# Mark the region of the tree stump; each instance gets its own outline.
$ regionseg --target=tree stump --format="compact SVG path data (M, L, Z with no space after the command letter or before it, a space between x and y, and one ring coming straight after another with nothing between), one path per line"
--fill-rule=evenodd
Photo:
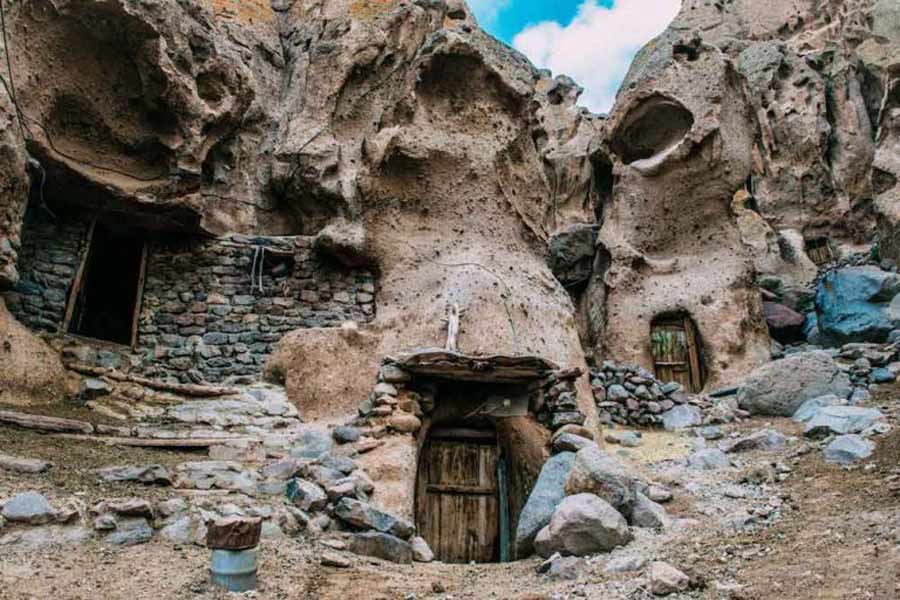
M209 549L234 550L243 550L257 547L260 540L262 524L262 518L227 517L213 521L207 524L208 529L206 543Z

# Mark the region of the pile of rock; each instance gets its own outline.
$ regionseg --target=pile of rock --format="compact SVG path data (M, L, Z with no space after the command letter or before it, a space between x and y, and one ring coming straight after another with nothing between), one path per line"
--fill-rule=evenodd
M660 503L670 501L673 494L663 487L649 484L633 476L613 457L605 453L591 440L584 438L577 452L560 451L546 462L520 516L515 537L515 550L517 558L527 556L533 550L545 558L557 553L567 556L579 556L610 551L629 542L633 537L629 526L661 530L670 527L673 522ZM575 433L564 433L571 438Z
M680 405L692 405L701 410L708 409L712 403L700 396L685 393L680 384L674 382L664 383L657 380L652 373L641 367L633 365L618 364L610 361L604 361L601 368L591 372L591 384L601 423L608 425L612 424L642 426L664 425L664 414Z
M568 425L581 426L586 421L586 417L578 406L577 393L575 382L584 372L580 369L569 369L556 372L547 377L542 388L542 396L537 416L539 421L555 432Z
M890 426L886 423L884 414L878 409L848 405L848 400L834 395L828 395L808 400L802 404L793 417L794 421L804 424L804 437L822 441L825 462L847 465L870 457L876 445L869 438L875 435L884 434L890 431Z
M393 364L384 364L379 371L378 381L368 398L359 405L359 417L350 424L356 427L366 427L379 433L394 432L403 434L414 433L421 428L423 416L434 409L434 395L432 391L422 392L410 389L408 385L412 378L408 372Z

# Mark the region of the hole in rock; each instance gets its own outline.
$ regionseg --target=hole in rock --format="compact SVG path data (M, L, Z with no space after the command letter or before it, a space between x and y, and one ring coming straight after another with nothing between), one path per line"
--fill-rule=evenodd
M88 235L88 250L71 292L66 331L73 334L123 345L133 345L136 326L136 313L146 260L144 236L140 232L130 228L110 225L96 220Z
M701 354L700 339L696 325L690 316L682 312L659 315L651 324L651 342L656 378L663 382L677 382L690 392L699 393L705 385L705 371Z
M675 100L656 94L647 99L629 113L613 138L611 146L614 152L619 155L625 164L630 164L636 161L651 158L677 145L692 128L694 121L692 113Z

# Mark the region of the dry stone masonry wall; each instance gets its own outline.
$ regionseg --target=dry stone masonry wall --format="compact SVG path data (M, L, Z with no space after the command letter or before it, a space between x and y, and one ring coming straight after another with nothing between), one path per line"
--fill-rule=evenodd
M252 237L234 235L206 240L191 238L157 238L149 240L145 281L142 291L136 349L103 347L99 352L85 348L69 355L77 361L108 367L131 369L147 376L186 382L221 382L231 377L255 378L278 341L288 332L301 328L338 326L345 321L368 322L375 316L375 278L370 270L348 268L320 255L313 249L313 237ZM40 215L26 223L19 260L20 281L4 296L13 315L33 329L56 335L63 327L67 303L83 256L90 223L87 219L66 217L53 221Z
M19 253L19 280L11 292L4 295L9 309L22 323L36 330L54 333L59 330L64 320L68 294L75 278L89 226L88 222L78 219L67 219L54 222L47 217L35 216L27 221L23 229L21 249Z

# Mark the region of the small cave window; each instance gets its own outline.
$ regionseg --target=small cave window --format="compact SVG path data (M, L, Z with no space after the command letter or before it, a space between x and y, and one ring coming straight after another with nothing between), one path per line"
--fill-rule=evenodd
M271 277L275 279L283 278L289 276L294 272L296 261L293 254L271 252L267 251L264 256L262 262L262 266L263 274Z
M814 264L818 265L823 265L832 261L834 257L830 241L827 237L808 239L805 243L805 248L807 255Z
M630 111L612 139L611 146L614 152L619 155L625 164L630 164L640 160L648 159L664 152L677 145L690 131L694 123L694 115L680 103L672 99L655 94Z
M677 382L690 392L699 393L704 388L706 376L701 353L700 339L696 325L691 317L683 312L658 316L651 324L651 342L656 378L664 382Z
M134 345L146 263L146 242L142 232L131 228L95 221L88 232L85 254L71 291L63 330L71 334L127 346Z

